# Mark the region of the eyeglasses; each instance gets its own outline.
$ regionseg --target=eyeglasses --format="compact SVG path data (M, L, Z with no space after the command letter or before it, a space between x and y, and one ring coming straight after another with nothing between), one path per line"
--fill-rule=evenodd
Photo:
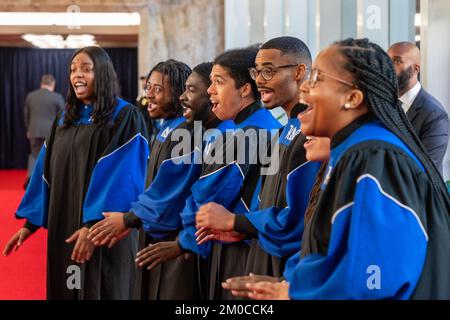
M316 86L319 79L319 75L325 76L329 78L339 82L343 84L345 84L351 87L355 88L358 87L354 84L345 80L336 77L319 70L320 69L312 69L310 74L308 77L308 83L310 87L310 88L314 88Z
M257 69L253 67L248 69L251 77L254 80L256 80L260 72L264 80L268 81L272 79L277 70L283 68L296 67L299 65L297 64L291 64L289 65L284 65L276 67L265 67L258 71Z
M146 83L145 87L144 88L144 92L147 96L149 94L152 89L152 86L151 83ZM158 86L154 86L153 89L156 91L154 92L158 92L158 93L162 91L162 88Z
M151 88L151 87L150 83L146 83L144 89L145 94L148 94Z

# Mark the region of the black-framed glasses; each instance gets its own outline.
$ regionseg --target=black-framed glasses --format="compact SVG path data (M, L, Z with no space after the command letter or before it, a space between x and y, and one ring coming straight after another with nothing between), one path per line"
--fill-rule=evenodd
M312 69L311 72L308 77L308 83L310 87L310 88L314 88L316 86L319 79L319 75L321 75L329 78L339 82L343 84L345 84L351 87L355 88L358 87L354 84L348 81L339 78L324 72L318 69Z
M275 67L265 67L260 70L258 70L254 67L248 69L251 77L254 80L256 80L260 72L264 80L268 81L272 79L277 70L283 68L297 67L300 64L290 64L288 65L283 65Z

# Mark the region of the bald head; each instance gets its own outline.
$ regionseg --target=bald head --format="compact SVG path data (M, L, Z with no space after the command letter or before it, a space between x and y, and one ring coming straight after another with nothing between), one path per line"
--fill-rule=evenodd
M394 44L390 47L388 51L390 51L401 57L403 57L405 61L406 60L410 61L413 63L420 65L420 51L418 47L413 43L407 42L399 42Z
M399 42L392 45L388 50L388 54L393 61L399 85L399 96L401 96L417 84L418 80L418 75L420 72L420 51L418 47L413 43L407 42Z

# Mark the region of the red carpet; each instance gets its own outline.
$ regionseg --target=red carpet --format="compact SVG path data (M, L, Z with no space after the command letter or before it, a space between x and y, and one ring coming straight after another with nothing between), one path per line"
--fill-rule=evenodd
M14 218L14 213L23 195L24 191L22 186L25 179L26 171L22 170L0 170L0 300L11 300L22 299L26 300L35 299L45 299L46 263L46 231L41 229L27 239L20 249L6 257L1 254L5 245L11 236L24 224L24 220L18 220Z

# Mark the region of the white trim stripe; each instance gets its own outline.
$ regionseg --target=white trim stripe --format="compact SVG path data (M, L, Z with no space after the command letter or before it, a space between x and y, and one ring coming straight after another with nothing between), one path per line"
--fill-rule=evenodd
M250 211L248 207L242 197L241 196L240 200L243 204L245 208L247 211L247 212L251 212Z
M334 222L338 215L344 211L346 209L354 205L354 202L351 202L343 206L336 211L335 212L332 216L331 223L334 224Z
M174 160L183 158L188 156L194 153L197 148L198 150L198 147L195 147L193 151L190 152L190 153L175 157L168 159L162 161L161 165L166 162L168 161L172 161Z
M47 180L45 179L44 174L42 174L42 178L46 183L49 188L49 184Z
M365 178L369 178L373 180L377 185L378 188L382 194L394 202L401 207L405 209L411 213L414 217L419 225L427 241L429 240L428 235L420 219L415 211L411 208L401 203L396 199L392 196L387 193L382 189L381 185L377 179L373 176L369 174L364 174L357 179L357 183L358 183Z
M245 175L243 174L242 170L238 164L237 165L236 161L234 161L230 163L210 173L202 176L198 179L202 179L214 174L224 169L229 166L234 164L238 167L243 179L245 179Z
M290 175L296 171L301 168L305 165L311 161L307 161L305 162L299 166L294 169L290 172L289 173L287 176L287 182L289 179Z
M140 133L138 133L134 136L128 141L110 153L100 158L97 162L97 164L104 159L112 155L128 144L132 142L135 138L141 137L147 144L148 146L148 142L147 139Z

